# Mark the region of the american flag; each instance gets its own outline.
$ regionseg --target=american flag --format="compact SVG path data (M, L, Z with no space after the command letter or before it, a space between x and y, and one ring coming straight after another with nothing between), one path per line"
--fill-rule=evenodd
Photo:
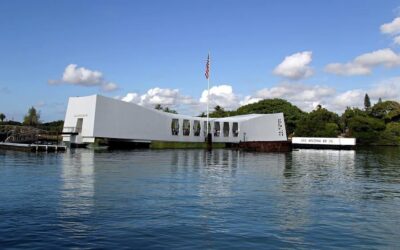
M205 75L206 79L209 79L210 65L210 54L208 54L206 65L205 71Z

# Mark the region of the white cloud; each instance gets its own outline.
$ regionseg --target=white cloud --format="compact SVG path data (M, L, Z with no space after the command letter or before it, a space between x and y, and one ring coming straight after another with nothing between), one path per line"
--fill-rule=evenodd
M320 98L334 94L335 90L333 88L316 85L312 86L303 84L295 84L286 83L270 88L266 88L258 91L256 95L257 97L268 98L286 98L297 101L309 101L317 99L315 98Z
M239 104L244 105L251 101L256 102L256 100L277 98L281 98L287 100L292 103L304 110L309 111L315 108L319 104L325 104L328 102L326 100L335 94L336 90L329 87L316 85L312 86L304 84L295 84L285 83L269 88L262 89L256 92L254 96L248 96Z
M248 96L246 96L243 100L239 102L240 106L242 106L258 102L262 100L263 98Z
M146 106L153 106L157 104L159 104L169 106L173 106L177 104L179 100L180 95L178 89L167 89L157 88L153 88L148 90L146 94L142 95L141 98L140 104Z
M395 44L400 45L400 36L397 36L393 39Z
M164 107L175 109L180 113L185 113L193 115L197 115L206 110L207 94L207 90L204 90L199 100L197 100L189 96L184 95L177 89L159 88L158 87L149 89L145 94L131 93L127 93L125 96L116 98L124 101L133 103L152 108L159 103ZM218 86L213 86L210 90L210 110L217 105L218 105L226 109L233 109L239 107L239 99L233 92L231 85L220 85Z
M87 69L83 67L79 67L75 64L69 64L65 69L62 76L62 80L48 80L49 84L53 85L62 84L67 84L85 86L96 86L101 88L101 90L108 92L118 89L118 87L116 83L106 81L103 77L103 73L99 71Z
M374 67L381 66L388 68L398 66L400 65L400 55L396 53L390 49L387 48L363 54L357 57L352 61L348 63L340 64L342 63L335 63L329 64L325 67L325 71L331 73L339 75L366 75L371 73Z
M364 90L359 89L355 89L353 90L349 90L339 94L331 99L327 108L337 112L343 112L346 108L347 107L362 107L363 103L364 97L366 93Z
M244 105L256 102L263 99L281 98L286 100L297 106L301 109L308 112L314 109L319 103L323 107L340 114L345 111L346 107L354 107L363 108L365 94L368 93L372 103L376 103L380 97L383 100L400 100L400 77L395 77L378 83L364 89L352 89L341 92L337 92L336 89L326 86L299 84L291 84L287 83L259 90L253 95L245 97L240 103L240 105Z
M379 82L379 83L372 86L368 91L369 95L373 100L377 100L381 98L385 100L399 100L400 98L400 77L395 77Z
M387 34L394 35L400 33L400 17L397 17L389 23L384 23L386 24L381 25L380 29L382 33Z
M228 85L220 85L218 86L213 86L210 90L210 107L212 108L218 105L226 109L233 109L238 107L239 106L239 102L238 97L234 94L232 86ZM200 100L200 103L207 103L208 98L207 94L207 90L203 90Z
M273 73L279 76L290 79L294 80L298 80L304 78L310 77L313 73L312 69L309 65L312 60L312 51L305 51L303 52L295 53L295 54L288 56L274 69Z
M393 43L399 45L400 45L400 36L397 35L400 34L400 17L398 17L394 19L393 18L392 22L381 25L380 29L382 33L387 34L390 36L394 37L393 39Z
M184 112L188 112L192 115L197 115L199 112L199 104L196 100L189 96L182 95L178 89L159 88L157 87L149 89L146 93L141 95L137 93L128 93L122 97L115 97L118 99L128 102L134 103L151 108L155 107L158 103L159 104L164 107L167 107L178 110L179 113Z
M339 75L366 75L371 73L371 69L362 65L358 65L354 63L347 63L343 64L339 63L330 63L332 64L328 64L325 68L325 71L331 73Z
M126 96L125 96L121 98L117 98L117 99L121 99L122 101L135 103L138 104L140 103L140 98L139 94L135 93L127 93Z
M101 86L103 91L108 92L114 91L114 90L118 89L118 88L117 84L110 82L108 83L103 83Z
M97 85L103 82L103 75L102 73L98 71L94 71L81 67L78 68L76 64L69 64L65 69L63 74L62 81L73 84L84 85Z
M371 103L376 103L380 97L383 100L396 100L400 99L400 77L396 77L389 79L385 80L373 85L366 89L355 89L346 91L335 96L329 102L328 108L336 112L340 113L344 111L348 107L353 107L364 108L364 98L365 94L368 94L371 100Z
M129 93L125 96L121 98L120 99L127 102L132 102L141 105L150 107L159 104L166 106L171 106L176 105L179 101L180 94L178 89L164 89L156 87L156 88L149 89L145 94L140 95L137 93Z
M377 102L379 98L386 100L396 100L400 99L400 76L383 81L364 89L351 89L343 92L339 92L334 88L326 86L316 85L311 85L300 83L284 83L268 88L260 89L253 94L240 99L240 95L236 94L231 85L222 85L210 87L210 112L217 105L227 109L236 109L237 107L257 102L264 99L282 98L288 101L305 111L312 111L318 104L330 110L340 114L348 107L357 107L362 108L364 97L367 92L370 97L372 103ZM128 93L126 96L117 98L125 101L135 103L152 108L157 104L177 110L180 114L197 115L206 110L207 94L207 90L203 90L199 100L182 94L178 89L165 89L156 87L148 90L147 92L141 95L137 93Z
M362 65L368 67L373 67L377 66L382 65L386 67L392 67L400 65L400 56L390 49L386 48L369 53L366 53L355 58L354 63L360 65Z

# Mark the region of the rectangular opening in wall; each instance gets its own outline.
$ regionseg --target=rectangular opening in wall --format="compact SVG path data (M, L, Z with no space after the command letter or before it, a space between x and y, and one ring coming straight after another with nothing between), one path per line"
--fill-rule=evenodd
M214 135L215 137L219 137L220 135L220 122L214 122Z
M76 132L80 134L82 131L83 122L83 118L79 118L77 119L76 128Z
M233 137L238 137L239 131L238 124L237 122L233 122L232 127L232 131Z
M189 136L190 134L190 121L185 119L184 121L183 119L183 135L185 136Z
M229 135L229 122L224 122L223 125L223 135L224 137L228 137Z
M194 136L200 136L201 126L200 121L196 120L193 122L193 130Z
M172 119L171 124L171 134L174 135L178 135L179 133L179 119Z

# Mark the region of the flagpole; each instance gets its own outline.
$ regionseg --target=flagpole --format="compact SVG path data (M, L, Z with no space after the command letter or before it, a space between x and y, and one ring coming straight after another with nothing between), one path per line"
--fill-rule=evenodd
M207 137L208 139L208 135L210 131L209 130L209 100L210 84L210 73L208 73L207 82L208 82L207 97L207 126L206 124L207 132ZM210 69L210 51L208 54L208 59L209 67Z
M210 77L208 77L207 80L207 137L209 132L208 129L209 125L208 125L210 117L209 119L210 100Z

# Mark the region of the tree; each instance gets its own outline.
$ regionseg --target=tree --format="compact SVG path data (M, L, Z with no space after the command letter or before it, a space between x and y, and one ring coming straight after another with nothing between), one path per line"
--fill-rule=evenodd
M380 135L382 131L384 131L386 127L384 122L382 120L378 119L368 116L356 116L350 120L348 124L350 136L354 137L362 144L379 144Z
M324 108L322 108L313 111L307 115L302 118L297 124L295 131L295 136L316 137L334 137L338 136L340 132L339 123L339 116L335 113L331 112Z
M226 117L231 115L231 112L230 111L226 111L220 106L218 105L214 107L214 111L209 114L209 116L215 118Z
M377 102L368 112L357 108L347 108L341 118L342 124L346 131L346 136L354 137L357 138L359 144L391 145L400 145L400 121L400 103L392 101Z
M381 97L379 97L378 102L378 103L382 103L382 101Z
M278 113L282 112L284 115L286 126L286 130L289 135L293 133L298 123L306 114L296 106L285 100L276 98L274 99L265 99L260 101L256 103L245 105L237 109L237 111L231 113L238 115L251 114L255 113L262 114Z
M368 116L367 112L364 111L358 108L353 108L347 107L344 113L342 114L341 119L341 125L344 131L344 132L348 131L348 128L350 120L357 116L366 117Z
M169 108L167 107L166 107L162 110L165 112L170 113L177 114L177 111Z
M370 99L367 93L366 92L364 99L364 107L367 112L370 108L371 106L371 104Z
M5 114L1 113L0 114L0 119L2 123L6 117Z
M400 145L400 123L398 122L391 122L386 125L386 129L381 133L380 137L379 144L384 145Z
M38 127L40 129L52 132L62 132L63 128L64 122L63 120L59 120L55 121L49 122L39 124Z
M333 122L330 122L325 124L324 129L321 134L322 137L337 137L340 133L340 128L338 124ZM318 133L317 134L318 136Z
M157 110L159 110L169 113L177 114L177 112L178 111L171 109L168 107L163 108L161 104L156 104L154 108Z
M387 123L393 121L400 121L400 103L399 103L395 101L385 101L380 103L376 103L371 109L371 115L376 118L381 119L382 119Z
M28 111L27 115L24 117L24 121L23 123L24 125L33 126L37 126L40 122L40 115L33 106L28 110Z
M214 110L218 112L220 111L224 111L224 110L221 106L217 105L218 106L215 106Z

